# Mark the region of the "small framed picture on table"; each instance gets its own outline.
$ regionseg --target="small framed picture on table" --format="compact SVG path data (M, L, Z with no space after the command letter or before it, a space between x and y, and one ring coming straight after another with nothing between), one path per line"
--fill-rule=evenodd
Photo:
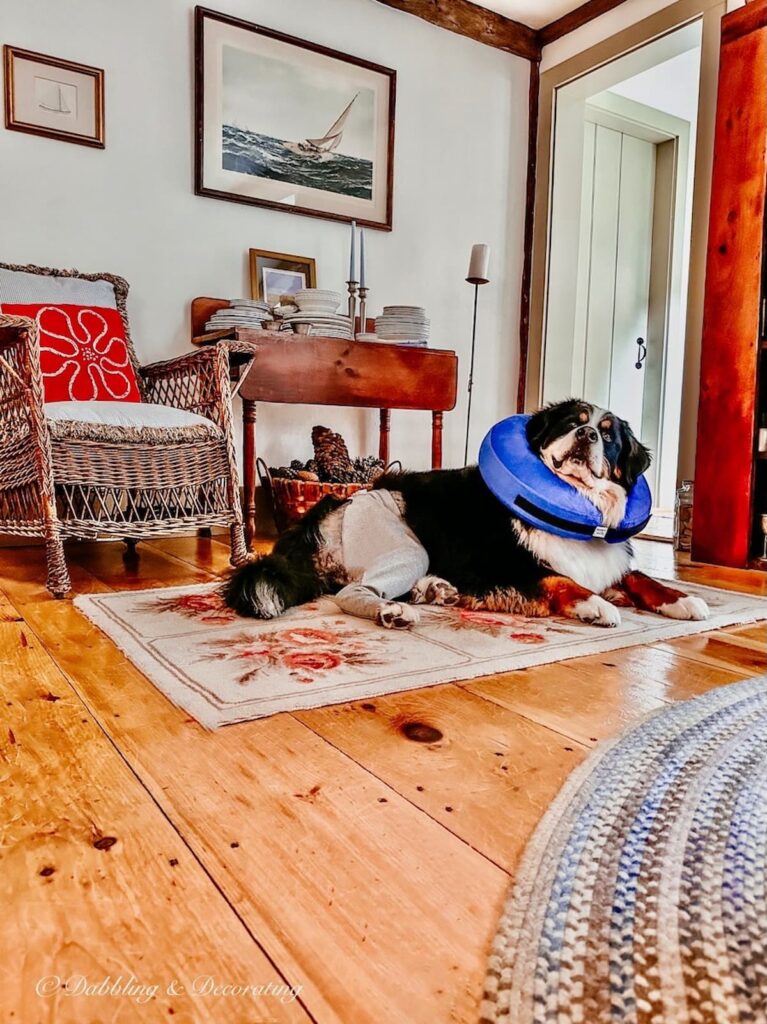
M249 249L251 292L252 298L262 300L272 305L278 304L285 298L303 289L316 287L316 267L314 258L286 254L256 249Z
M4 50L5 85L5 126L9 129L100 148L104 148L104 70L66 60L5 45Z

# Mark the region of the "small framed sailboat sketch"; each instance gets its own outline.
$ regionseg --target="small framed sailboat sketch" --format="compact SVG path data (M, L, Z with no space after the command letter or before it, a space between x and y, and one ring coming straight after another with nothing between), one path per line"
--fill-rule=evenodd
M352 221L390 231L392 224L394 117L396 71L220 13L200 7L195 8L196 76L196 194L325 218Z
M95 147L104 148L104 70L74 62L5 45L4 50L5 82L5 126L10 129Z

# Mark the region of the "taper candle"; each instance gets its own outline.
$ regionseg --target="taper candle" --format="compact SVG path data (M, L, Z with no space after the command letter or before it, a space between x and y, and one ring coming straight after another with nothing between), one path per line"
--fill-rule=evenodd
M489 279L488 273L489 267L489 245L485 244L476 244L472 246L470 262L468 272L466 279L469 283L478 284L488 283Z
M366 285L365 251L365 242L364 229L360 229L360 277L359 282L361 287L365 287Z
M351 226L350 262L349 276L348 281L356 281L356 221L352 219Z

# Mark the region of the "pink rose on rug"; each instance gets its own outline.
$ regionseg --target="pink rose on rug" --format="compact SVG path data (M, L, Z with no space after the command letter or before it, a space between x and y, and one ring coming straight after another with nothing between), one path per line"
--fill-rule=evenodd
M322 630L307 628L296 628L288 630L281 634L287 642L307 645L326 644L333 644L338 642L339 638L337 634Z
M532 644L545 643L547 638L543 635L538 633L509 633L510 639L522 643Z
M226 639L219 639L207 642L203 660L249 662L248 669L236 678L242 686L253 682L259 674L267 670L286 671L299 683L310 684L346 666L381 665L387 663L378 653L389 639L376 630L359 634L355 626L336 631L299 627L271 632L267 629L255 636L245 633Z
M527 617L513 614L498 613L457 608L444 608L439 610L439 620L453 630L466 630L475 631L493 637L507 638L519 643L528 644L540 644L548 642L546 634L556 628L536 620L536 631L531 631L525 628L531 622Z
M509 620L491 613L478 611L471 611L464 609L459 609L458 613L462 620L479 624L497 626L505 626L509 625Z
M245 658L268 657L270 653L269 648L264 646L249 647L245 646L238 649L238 657Z
M286 654L283 659L283 663L290 668L317 672L328 671L336 668L343 663L342 657L334 652L326 651L310 651L300 652Z
M169 597L150 599L147 603L150 610L161 612L172 612L210 624L228 624L237 619L237 614L226 606L220 593L216 589L202 592L198 592Z

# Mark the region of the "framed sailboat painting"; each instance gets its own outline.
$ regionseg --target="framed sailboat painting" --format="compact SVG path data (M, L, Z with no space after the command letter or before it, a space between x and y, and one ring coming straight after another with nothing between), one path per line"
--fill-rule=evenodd
M348 221L388 230L392 227L394 116L396 74L393 70L199 6L195 10L196 76L196 194L303 214Z

